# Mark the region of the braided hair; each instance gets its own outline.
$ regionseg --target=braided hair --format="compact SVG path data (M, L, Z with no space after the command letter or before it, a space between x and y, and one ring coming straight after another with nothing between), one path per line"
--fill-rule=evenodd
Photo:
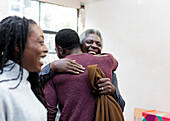
M17 77L9 80L4 80L0 81L0 83L3 82L8 81L12 81L17 80L20 76L20 82L14 87L9 89L14 89L18 87L22 80L23 73L22 62L22 58L24 51L27 39L28 34L31 32L30 29L30 25L32 24L36 24L36 22L31 19L28 19L24 17L23 18L16 16L10 16L8 17L7 17L0 22L0 74L4 73L3 72L3 68L6 66L12 65L10 70L7 71L10 71L15 65L15 63L18 63L20 66L19 73ZM46 106L44 95L40 96L42 94L43 94L41 87L39 83L38 73L36 74L32 74L30 71L29 75L28 80L31 84L31 87L34 93L41 102ZM16 54L15 50L15 46L18 45L19 51L20 52ZM11 60L15 62L7 65L6 62L9 60Z
M21 67L22 65L22 57L24 50L27 38L28 29L29 25L29 20L25 18L21 18L16 16L10 16L4 19L0 22L0 69L2 74L3 72L3 68L8 60L13 60L14 62L18 61L20 66ZM15 57L14 56L14 51L16 44L18 44L19 50L19 54L17 58ZM22 68L20 68L20 72L22 69Z

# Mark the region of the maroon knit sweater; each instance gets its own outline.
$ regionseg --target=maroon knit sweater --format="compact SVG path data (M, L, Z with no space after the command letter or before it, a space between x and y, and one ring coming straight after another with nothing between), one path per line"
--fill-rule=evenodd
M49 112L48 113L48 121L54 121L58 110L55 106L59 105L59 109L61 113L59 121L94 121L95 119L95 113L96 105L95 100L92 94L91 93L91 88L90 81L88 77L88 75L87 66L90 65L97 64L98 67L105 73L106 77L112 79L112 70L116 70L118 64L111 54L104 54L109 56L98 57L85 53L81 53L83 54L70 55L65 58L68 58L74 60L78 63L82 65L86 68L84 73L78 74L80 75L70 74L58 74L53 77L53 79L49 80L45 86L45 91L47 102Z

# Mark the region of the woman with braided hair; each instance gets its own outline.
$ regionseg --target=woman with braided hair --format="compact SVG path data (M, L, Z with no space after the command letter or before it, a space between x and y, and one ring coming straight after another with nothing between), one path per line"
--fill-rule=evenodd
M47 119L46 103L42 89L38 79L38 72L40 72L42 64L41 59L45 57L48 50L44 44L44 39L43 32L37 24L33 20L25 18L26 17L21 18L16 16L10 16L0 21L0 121L46 121Z

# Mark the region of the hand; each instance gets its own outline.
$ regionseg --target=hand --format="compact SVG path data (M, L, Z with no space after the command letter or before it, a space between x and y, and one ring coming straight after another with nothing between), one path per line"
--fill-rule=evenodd
M110 79L111 78L102 78L97 81L97 82L99 94L104 94L105 95L109 94L110 95L114 95L115 91L115 88Z
M69 73L78 74L84 72L85 68L81 65L75 62L75 60L71 60L67 58L62 59L56 60L51 63L50 64L50 69L53 71L61 73Z

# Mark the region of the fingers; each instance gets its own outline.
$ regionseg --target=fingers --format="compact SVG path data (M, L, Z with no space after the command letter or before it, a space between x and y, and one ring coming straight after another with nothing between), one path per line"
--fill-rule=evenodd
M76 66L78 66L82 67L83 66L79 64L74 60L69 60L70 63Z
M96 82L97 84L102 83L108 82L106 83L111 82L110 78L102 78L100 79Z
M85 71L84 70L86 69L81 65L79 64L74 61L70 60L70 63L67 64L71 67L74 67L76 69Z
M81 65L75 62L76 61L71 61L70 65L71 65L76 68L80 70L85 70L85 68Z
M53 61L50 65L50 69L53 71L60 73L69 73L78 74L84 72L85 68L81 66L81 65L77 63L73 60L67 59L69 58L63 58L65 59L61 59Z
M71 66L67 66L67 72L75 74L83 73L85 71L76 67Z
M97 83L97 84L99 88L104 87L106 87L112 85L112 84L109 78L102 78L98 80Z
M69 73L76 74L80 74L80 72L78 71L76 71L69 69L66 71Z
M100 78L97 82L99 94L105 94L105 95L109 94L113 94L115 92L115 88L113 84L112 84L110 79L108 78L102 78L101 80Z
M67 68L69 71L69 72L77 74L82 73L84 72L85 68L81 65L77 63L73 60L69 60L69 63L67 64Z
M106 87L101 87L103 88L99 88L99 94L105 94L103 95L111 94L111 89Z

